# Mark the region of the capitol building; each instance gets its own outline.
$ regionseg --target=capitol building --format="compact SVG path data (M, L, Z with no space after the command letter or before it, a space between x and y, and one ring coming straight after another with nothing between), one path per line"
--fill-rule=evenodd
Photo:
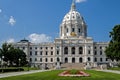
M105 65L109 63L109 61L105 54L105 50L108 45L108 42L94 42L92 37L87 36L87 26L85 22L83 17L81 15L76 9L76 6L74 2L72 2L71 7L69 11L64 17L60 25L59 30L59 37L54 39L54 42L42 43L32 43L25 39L24 39L19 42L12 44L17 48L18 48L22 50L26 53L28 61L29 60L30 67L38 67L42 69L48 68L50 69L54 68L58 69L63 68L69 69L74 68L80 68L78 69L85 68L91 68L98 67L101 65Z

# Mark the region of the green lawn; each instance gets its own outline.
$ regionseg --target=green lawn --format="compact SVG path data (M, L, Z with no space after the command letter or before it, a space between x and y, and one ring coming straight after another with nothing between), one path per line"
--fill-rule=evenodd
M110 68L107 69L111 70L116 70L120 71L120 67L114 67Z
M39 70L39 68L32 67L34 68L29 67L29 70ZM20 67L24 69L24 71L28 71L28 67Z
M88 77L61 77L57 75L61 72L63 71L61 70L54 70L56 71L51 71L38 73L30 74L20 76L5 78L1 78L0 80L120 80L120 74L109 73L97 71L90 70L86 71L84 71L88 73L92 76Z

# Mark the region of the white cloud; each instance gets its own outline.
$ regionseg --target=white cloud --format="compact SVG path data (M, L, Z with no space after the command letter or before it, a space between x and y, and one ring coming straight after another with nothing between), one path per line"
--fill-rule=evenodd
M7 40L7 43L14 43L15 41L15 39L11 38Z
M30 42L37 43L47 42L51 42L52 41L52 37L45 35L47 34L42 34L32 33L34 34L30 34L28 37L30 40Z
M14 26L16 22L16 21L13 16L10 16L9 20L9 24L12 26Z
M80 3L85 2L88 0L75 0L76 3Z

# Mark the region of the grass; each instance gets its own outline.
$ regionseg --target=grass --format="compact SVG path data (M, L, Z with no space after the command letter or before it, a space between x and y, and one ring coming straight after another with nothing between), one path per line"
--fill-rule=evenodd
M111 70L116 70L120 71L120 67L114 67L110 68L107 69Z
M120 80L120 74L109 73L105 72L96 71L90 70L84 71L90 74L92 76L88 77L61 77L57 75L62 72L64 71L62 70L52 70L54 71L43 72L31 74L24 75L11 77L5 78L1 78L0 80Z
M39 68L33 67L29 67L29 70L39 70ZM28 71L28 67L21 67L25 70L23 71Z
M71 69L73 70L69 70L70 74L77 74L79 70Z

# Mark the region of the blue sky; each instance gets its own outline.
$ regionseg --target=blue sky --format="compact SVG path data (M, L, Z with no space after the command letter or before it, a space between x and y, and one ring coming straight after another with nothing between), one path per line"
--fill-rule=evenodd
M25 38L30 40L33 42L37 42L50 41L57 37L59 37L59 25L60 25L65 14L69 12L72 1L73 0L0 0L0 44L6 41L11 42L17 42L22 39ZM75 0L77 1L76 4L77 11L79 11L82 16L83 16L85 21L88 26L88 36L93 37L94 41L101 42L105 42L109 41L109 33L115 25L120 23L120 0Z

